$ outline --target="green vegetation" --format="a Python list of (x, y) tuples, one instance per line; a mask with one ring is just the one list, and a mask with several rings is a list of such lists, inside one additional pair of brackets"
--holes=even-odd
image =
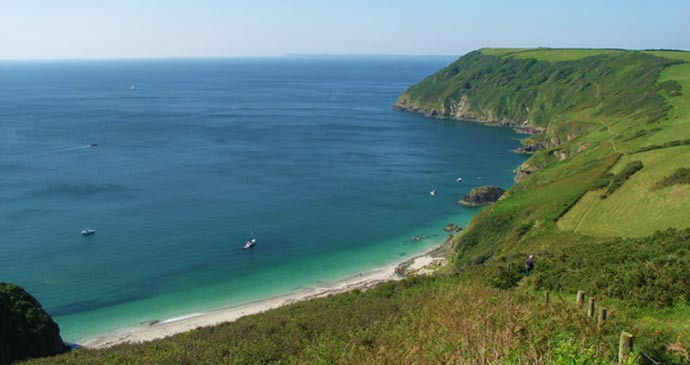
[[(541, 147), (526, 163), (533, 171), (509, 192), (507, 198), (481, 212), (455, 242), (458, 252), (454, 265), (459, 269), (475, 271), (478, 263), (492, 270), (487, 276), (491, 286), (505, 289), (521, 284), (520, 268), (527, 253), (544, 254), (544, 273), (554, 284), (535, 274), (535, 287), (571, 292), (584, 289), (616, 299), (621, 308), (635, 308), (642, 312), (687, 305), (689, 288), (679, 272), (688, 259), (688, 236), (681, 236), (671, 249), (671, 236), (648, 236), (660, 229), (690, 227), (690, 190), (685, 184), (657, 190), (653, 186), (680, 168), (686, 168), (690, 157), (689, 137), (690, 109), (690, 74), (690, 53), (665, 51), (636, 52), (616, 50), (497, 49), (471, 53), (406, 91), (397, 104), (398, 108), (438, 116), (489, 122), (511, 120), (519, 123), (500, 123), (544, 131), (529, 138), (530, 144)], [(666, 323), (670, 338), (688, 338), (688, 328)], [(640, 237), (638, 241), (601, 239), (615, 236)], [(570, 265), (589, 259), (586, 271)], [(633, 255), (627, 247), (638, 245), (642, 256)], [(649, 328), (638, 328), (642, 332), (653, 333)], [(548, 255), (567, 259), (557, 260)], [(660, 354), (664, 346), (657, 346)]]
[(687, 167), (690, 156), (690, 146), (659, 149), (643, 153), (631, 154), (622, 157), (611, 172), (615, 172), (631, 161), (640, 160), (645, 167), (633, 175), (616, 192), (605, 199), (600, 199), (601, 192), (587, 192), (580, 202), (564, 215), (558, 222), (558, 227), (565, 230), (587, 235), (613, 237), (639, 237), (652, 234), (656, 231), (674, 227), (683, 228), (690, 226), (690, 188), (686, 185), (678, 185), (664, 189), (656, 189), (656, 184), (665, 177), (670, 175), (679, 168)]
[[(624, 300), (634, 306), (670, 307), (678, 302), (682, 303), (690, 301), (690, 230), (668, 230), (643, 238), (606, 240), (571, 245), (567, 244), (548, 250), (540, 251), (539, 268), (528, 280), (535, 288), (556, 291), (575, 292), (583, 290), (596, 296)], [(489, 265), (491, 282), (497, 283), (500, 288), (507, 289), (516, 285), (522, 279), (522, 275), (515, 275), (515, 268), (521, 267), (525, 254), (504, 257)], [(515, 277), (511, 285), (499, 280), (509, 277), (505, 273), (508, 266)]]
[[(439, 72), (407, 90), (395, 105), (400, 109), (423, 112), (429, 115), (490, 121), (513, 121), (519, 123), (526, 121), (533, 128), (550, 128), (549, 136), (568, 140), (581, 135), (591, 128), (599, 125), (592, 122), (596, 119), (613, 123), (619, 118), (637, 118), (647, 122), (657, 120), (669, 110), (658, 90), (657, 80), (662, 69), (679, 62), (656, 57), (640, 52), (581, 50), (545, 50), (519, 51), (519, 54), (533, 55), (540, 54), (539, 58), (514, 58), (515, 52), (499, 52), (497, 56), (486, 50), (469, 53)], [(552, 62), (555, 52), (573, 54), (577, 60), (564, 62)], [(578, 56), (593, 55), (584, 59)], [(629, 108), (632, 103), (638, 108)]]
[[(620, 328), (635, 333), (637, 348), (665, 363), (690, 363), (690, 188), (687, 184), (690, 141), (690, 53), (673, 51), (514, 49), (483, 49), (468, 54), (403, 93), (395, 107), (441, 117), (468, 119), (540, 132), (526, 139), (525, 144), (539, 149), (518, 171), (527, 171), (502, 200), (482, 210), (453, 242), (455, 250), (450, 266), (434, 276), (384, 284), (365, 292), (358, 291), (296, 304), (241, 319), (233, 323), (198, 330), (146, 344), (121, 345), (105, 350), (79, 350), (49, 359), (33, 360), (31, 364), (210, 363), (294, 364), (449, 363), (516, 364), (610, 364), (615, 358)], [(573, 306), (574, 293), (582, 289), (608, 306), (611, 319), (599, 329)], [(527, 254), (536, 254), (536, 269), (528, 279), (522, 274)], [(550, 305), (544, 302), (544, 290), (552, 292)]]
[(656, 145), (646, 146), (641, 148), (634, 152), (636, 153), (640, 153), (659, 149), (663, 149), (671, 147), (683, 146), (690, 145), (690, 139), (685, 139), (683, 140), (676, 140), (670, 141), (660, 145)]
[(679, 185), (683, 184), (687, 185), (690, 184), (690, 168), (680, 168), (676, 170), (670, 175), (665, 177), (655, 185), (655, 189), (660, 189), (674, 185)]
[[(611, 195), (617, 190), (634, 174), (643, 168), (643, 165), (641, 161), (634, 161), (627, 164), (621, 172), (617, 174), (612, 176), (608, 185), (604, 193), (602, 193), (601, 198), (604, 199)], [(601, 185), (601, 178), (596, 181)], [(604, 174), (609, 175), (610, 173)]]
[(35, 299), (20, 287), (12, 284), (0, 283), (0, 364), (7, 364), (14, 361), (34, 357), (53, 355), (63, 352), (67, 349), (60, 337), (58, 327)]
[(549, 363), (555, 363), (564, 357), (588, 356), (594, 364), (606, 364), (616, 356), (611, 344), (616, 340), (615, 330), (598, 331), (595, 325), (580, 312), (573, 310), (571, 300), (555, 297), (551, 305), (545, 305), (542, 294), (527, 290), (504, 291), (490, 288), (469, 274), (453, 274), (387, 283), (367, 292), (357, 291), (295, 304), (219, 326), (205, 328), (146, 344), (122, 345), (99, 351), (78, 350), (62, 356), (31, 361), (31, 364), (185, 364), (191, 363), (214, 364), (379, 364), (408, 363), (412, 364), (471, 363), (511, 364), (532, 363), (537, 359)]

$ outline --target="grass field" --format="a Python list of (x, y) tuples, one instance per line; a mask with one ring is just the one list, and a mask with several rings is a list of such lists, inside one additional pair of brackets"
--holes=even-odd
[(657, 230), (673, 227), (680, 228), (690, 227), (690, 185), (677, 185), (657, 190), (653, 189), (654, 185), (664, 177), (669, 175), (679, 167), (690, 167), (690, 146), (656, 150), (622, 157), (614, 168), (613, 173), (632, 160), (641, 160), (645, 167), (633, 176), (619, 189), (606, 199), (600, 199), (601, 191), (590, 192), (557, 223), (560, 228), (587, 235), (602, 236), (636, 237), (650, 234)]
[[(690, 63), (671, 66), (663, 70), (659, 78), (660, 83), (674, 79), (680, 86), (680, 96), (665, 96), (667, 102), (671, 107), (665, 117), (652, 125), (626, 124), (618, 124), (617, 127), (631, 126), (619, 133), (622, 137), (616, 138), (612, 133), (610, 141), (626, 154), (613, 169), (614, 173), (628, 162), (640, 159), (646, 167), (635, 175), (610, 197), (604, 200), (599, 198), (600, 192), (590, 192), (558, 222), (558, 227), (586, 235), (634, 237), (647, 235), (657, 230), (672, 227), (682, 228), (690, 227), (690, 185), (677, 185), (658, 190), (651, 189), (662, 177), (670, 175), (676, 168), (690, 168), (690, 147), (669, 147), (641, 153), (632, 153), (642, 147), (659, 145), (671, 141), (690, 138)], [(690, 61), (690, 53), (661, 51), (647, 52), (657, 56)]]
[(667, 116), (660, 124), (662, 128), (661, 132), (656, 133), (645, 140), (643, 145), (655, 145), (674, 140), (680, 139), (684, 136), (688, 136), (688, 131), (690, 131), (690, 63), (672, 66), (662, 72), (659, 82), (674, 80), (680, 84), (682, 95), (668, 98), (668, 102), (672, 107)]
[(626, 51), (620, 50), (586, 49), (550, 49), (546, 48), (540, 49), (516, 48), (493, 48), (491, 49), (482, 49), (482, 54), (506, 57), (513, 57), (517, 59), (529, 59), (531, 58), (543, 61), (554, 62), (571, 61), (599, 55), (604, 55), (619, 54)]

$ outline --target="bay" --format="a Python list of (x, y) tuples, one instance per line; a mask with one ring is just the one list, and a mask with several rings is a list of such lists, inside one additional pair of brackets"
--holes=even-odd
[[(433, 119), (392, 110), (392, 105), (403, 90), (451, 62), (451, 57), (290, 57), (258, 59), (0, 62), (0, 280), (21, 285), (34, 295), (57, 321), (66, 340), (73, 341), (128, 326), (256, 300), (329, 281), (401, 260), (443, 241), (447, 235), (441, 228), (450, 221), (465, 226), (479, 210), (459, 207), (457, 201), (473, 187), (490, 184), (510, 188), (514, 170), (525, 158), (509, 151), (518, 146), (521, 136), (508, 129), (486, 127), (476, 123)], [(248, 251), (241, 248), (249, 237), (257, 237), (257, 246)], [(84, 227), (94, 227), (96, 234), (85, 238), (79, 234)], [(428, 238), (419, 242), (409, 239), (417, 234)]]

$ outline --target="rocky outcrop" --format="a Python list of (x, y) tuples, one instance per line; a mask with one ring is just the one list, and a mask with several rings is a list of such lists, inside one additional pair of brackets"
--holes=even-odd
[(538, 167), (530, 164), (528, 160), (519, 166), (514, 172), (515, 175), (514, 180), (517, 184), (519, 182), (527, 176), (537, 171)]
[(461, 232), (463, 229), (463, 227), (456, 225), (458, 224), (452, 223), (450, 223), (443, 227), (444, 231), (451, 233), (452, 232)]
[(459, 203), (464, 206), (471, 207), (475, 207), (489, 204), (495, 202), (500, 199), (505, 192), (505, 190), (499, 187), (493, 186), (483, 186), (472, 189), (469, 194), (462, 199)]
[(8, 364), (12, 362), (29, 358), (55, 355), (67, 351), (68, 347), (63, 342), (60, 336), (58, 326), (44, 310), (38, 301), (19, 286), (7, 283), (0, 283), (0, 364)]
[(462, 95), (457, 102), (446, 101), (440, 108), (432, 108), (420, 106), (412, 102), (404, 93), (392, 107), (396, 110), (423, 114), (428, 117), (447, 118), (468, 121), (474, 121), (488, 126), (509, 127), (520, 133), (535, 135), (543, 132), (544, 128), (534, 126), (527, 120), (518, 120), (518, 121), (495, 117), (491, 111), (475, 112), (472, 108), (467, 95)]

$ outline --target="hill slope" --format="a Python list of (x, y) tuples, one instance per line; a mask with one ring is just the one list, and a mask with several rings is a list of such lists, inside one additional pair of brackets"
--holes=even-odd
[[(690, 227), (690, 188), (679, 185), (654, 190), (657, 181), (690, 163), (690, 147), (685, 147), (684, 139), (690, 138), (690, 130), (689, 53), (662, 51), (640, 52), (619, 50), (486, 49), (470, 53), (439, 72), (407, 90), (396, 103), (397, 109), (419, 112), (434, 116), (476, 120), (485, 123), (511, 126), (538, 133), (525, 141), (530, 150), (542, 149), (521, 167), (519, 177), (523, 177), (539, 169), (545, 170), (514, 189), (515, 193), (539, 190), (553, 191), (554, 195), (541, 205), (534, 199), (530, 199), (534, 212), (522, 218), (523, 224), (538, 223), (546, 218), (545, 209), (557, 209), (561, 205), (571, 208), (566, 211), (551, 211), (551, 224), (557, 220), (559, 228), (589, 235), (637, 237), (650, 234), (659, 229)], [(604, 200), (590, 185), (603, 173), (620, 171), (628, 162), (643, 161), (644, 168)], [(569, 191), (558, 191), (560, 184)], [(566, 185), (556, 181), (569, 179)], [(573, 199), (580, 201), (570, 206)], [(681, 146), (665, 146), (676, 143)]]

